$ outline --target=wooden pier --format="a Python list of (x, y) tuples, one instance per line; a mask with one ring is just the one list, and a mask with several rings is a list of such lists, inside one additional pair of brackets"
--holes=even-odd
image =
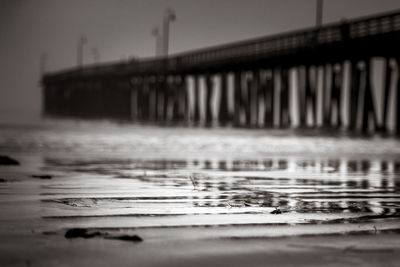
[[(365, 132), (375, 131), (400, 133), (400, 11), (389, 13), (269, 36), (162, 57), (140, 59), (79, 68), (47, 74), (42, 78), (45, 115), (85, 118), (107, 118), (157, 124), (217, 125), (221, 126), (277, 128), (300, 127), (318, 127), (346, 129), (350, 131)], [(376, 61), (383, 63), (380, 72), (374, 68)], [(382, 86), (376, 86), (379, 75), (383, 77)]]

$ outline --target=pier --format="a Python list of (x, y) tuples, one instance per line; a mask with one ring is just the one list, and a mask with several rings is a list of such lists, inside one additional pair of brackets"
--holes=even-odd
[[(289, 32), (165, 56), (137, 59), (98, 65), (86, 66), (46, 74), (42, 77), (44, 114), (48, 116), (86, 118), (105, 118), (152, 124), (173, 124), (211, 126), (226, 126), (260, 128), (287, 128), (291, 127), (344, 129), (357, 132), (390, 132), (400, 135), (400, 11), (350, 20)], [(377, 60), (383, 66), (379, 72), (373, 66)], [(378, 89), (376, 80), (380, 73), (382, 82)]]

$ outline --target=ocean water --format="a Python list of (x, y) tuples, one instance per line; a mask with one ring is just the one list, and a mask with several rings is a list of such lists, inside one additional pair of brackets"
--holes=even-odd
[[(327, 132), (311, 130), (282, 130), (151, 126), (101, 121), (53, 120), (32, 119), (21, 121), (3, 120), (0, 124), (0, 154), (8, 155), (20, 161), (20, 166), (0, 167), (0, 176), (7, 180), (0, 184), (0, 201), (3, 205), (12, 202), (27, 208), (25, 212), (15, 212), (12, 208), (7, 211), (7, 216), (16, 220), (27, 217), (36, 218), (35, 227), (45, 232), (52, 231), (63, 233), (67, 229), (78, 227), (113, 232), (138, 232), (147, 239), (239, 237), (299, 235), (310, 234), (392, 231), (399, 229), (400, 189), (400, 141), (394, 138), (350, 136), (339, 132)], [(31, 175), (50, 175), (52, 179), (41, 179)]]

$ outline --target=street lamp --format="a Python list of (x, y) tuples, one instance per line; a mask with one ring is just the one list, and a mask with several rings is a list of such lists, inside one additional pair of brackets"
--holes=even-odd
[(85, 35), (83, 35), (79, 38), (77, 46), (77, 61), (78, 67), (81, 67), (83, 63), (83, 45), (87, 43), (87, 39)]
[(156, 41), (155, 48), (155, 56), (160, 56), (161, 52), (160, 49), (161, 51), (161, 38), (159, 30), (159, 28), (160, 27), (156, 26), (152, 29), (151, 35), (155, 37)]
[(169, 43), (169, 23), (175, 21), (176, 19), (175, 11), (171, 8), (167, 8), (165, 11), (163, 21), (163, 50), (162, 52), (163, 56), (167, 56), (168, 55)]
[(316, 6), (316, 26), (318, 27), (322, 26), (323, 14), (323, 0), (315, 0), (317, 1)]

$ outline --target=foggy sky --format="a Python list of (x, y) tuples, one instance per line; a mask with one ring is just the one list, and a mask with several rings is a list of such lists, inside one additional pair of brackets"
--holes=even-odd
[[(167, 0), (163, 1), (150, 0), (13, 0), (0, 0), (0, 111), (7, 109), (40, 111), (41, 107), (40, 71), (39, 66), (40, 58), (43, 53), (47, 53), (46, 72), (76, 66), (77, 62), (76, 54), (78, 38), (84, 33), (89, 41), (84, 47), (84, 64), (93, 63), (92, 47), (97, 47), (100, 53), (101, 62), (120, 60), (121, 58), (154, 56), (155, 40), (151, 33), (152, 28), (161, 22), (164, 9), (168, 7), (174, 8), (178, 19), (171, 24), (170, 40), (170, 53), (174, 53), (239, 40), (312, 26), (315, 24), (315, 0)], [(352, 18), (391, 10), (400, 9), (400, 0), (324, 0), (324, 23), (337, 21), (343, 18)]]

